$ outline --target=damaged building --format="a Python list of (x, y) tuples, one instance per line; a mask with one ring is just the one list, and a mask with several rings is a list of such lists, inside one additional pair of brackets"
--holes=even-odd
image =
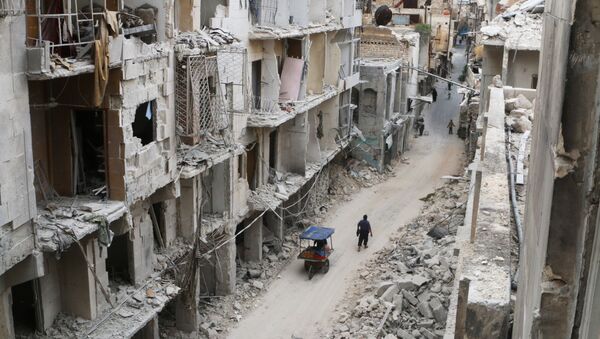
[(314, 186), (327, 193), (328, 166), (355, 138), (353, 90), (359, 83), (361, 2), (355, 0), (230, 2), (108, 0), (50, 1), (0, 1), (0, 35), (7, 47), (0, 52), (5, 83), (0, 119), (7, 130), (0, 137), (4, 154), (0, 166), (0, 338), (20, 336), (115, 337), (155, 338), (158, 334), (158, 318), (166, 307), (174, 310), (179, 331), (197, 332), (199, 296), (231, 294), (235, 289), (239, 270), (245, 263), (262, 261), (264, 247), (279, 248), (287, 227), (294, 225), (307, 205), (318, 207), (309, 193)]

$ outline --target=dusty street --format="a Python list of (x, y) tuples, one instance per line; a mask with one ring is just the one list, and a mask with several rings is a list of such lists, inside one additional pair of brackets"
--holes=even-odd
[[(430, 135), (415, 139), (412, 148), (406, 155), (409, 159), (410, 165), (401, 164), (395, 168), (395, 176), (388, 181), (356, 193), (351, 201), (341, 205), (327, 216), (325, 225), (337, 229), (332, 242), (335, 251), (332, 255), (330, 271), (326, 275), (318, 274), (309, 281), (303, 267), (303, 261), (295, 260), (281, 272), (281, 278), (275, 281), (267, 288), (267, 292), (256, 303), (257, 307), (233, 329), (229, 333), (229, 338), (290, 338), (294, 337), (307, 338), (318, 338), (327, 332), (335, 306), (343, 297), (346, 290), (353, 283), (350, 279), (358, 268), (376, 252), (388, 243), (390, 235), (417, 215), (422, 203), (419, 199), (429, 193), (442, 182), (441, 176), (461, 173), (460, 163), (462, 144), (457, 135), (449, 136), (445, 128), (450, 118), (457, 122), (458, 95), (454, 91), (451, 100), (446, 100), (445, 84), (438, 83), (439, 100), (431, 106), (431, 110), (426, 116), (426, 129), (430, 131)], [(357, 223), (363, 214), (368, 214), (373, 227), (374, 237), (370, 240), (368, 249), (357, 253), (355, 232)], [(462, 68), (455, 58), (455, 72)]]

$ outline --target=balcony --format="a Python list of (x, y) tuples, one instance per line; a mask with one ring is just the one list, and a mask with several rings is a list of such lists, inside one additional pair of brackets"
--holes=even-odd
[[(44, 80), (72, 76), (85, 73), (93, 73), (97, 65), (112, 67), (119, 67), (123, 60), (158, 57), (162, 55), (158, 49), (148, 49), (143, 53), (139, 52), (143, 49), (135, 47), (135, 42), (125, 38), (135, 37), (145, 44), (153, 44), (159, 40), (159, 21), (163, 20), (157, 7), (146, 4), (133, 9), (123, 5), (124, 0), (111, 1), (105, 0), (96, 1), (90, 0), (62, 2), (56, 1), (49, 4), (41, 0), (29, 0), (27, 10), (27, 49), (28, 75), (30, 80)], [(14, 7), (5, 6), (8, 12), (15, 11)], [(105, 58), (95, 58), (94, 55), (105, 55)], [(12, 0), (0, 0), (3, 4)]]

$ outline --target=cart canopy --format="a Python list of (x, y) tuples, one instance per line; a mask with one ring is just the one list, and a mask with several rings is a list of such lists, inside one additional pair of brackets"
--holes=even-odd
[(323, 227), (317, 226), (310, 226), (300, 235), (300, 239), (311, 240), (324, 240), (330, 237), (336, 231), (332, 228)]

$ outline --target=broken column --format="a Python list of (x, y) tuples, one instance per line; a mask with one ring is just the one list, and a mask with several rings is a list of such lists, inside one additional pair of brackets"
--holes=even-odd
[(179, 209), (180, 217), (179, 215), (180, 222), (179, 227), (181, 236), (187, 240), (193, 241), (198, 223), (199, 213), (199, 204), (201, 199), (201, 195), (198, 178), (197, 176), (190, 179), (180, 179), (181, 191), (181, 196), (179, 200)]
[(201, 293), (200, 282), (200, 272), (197, 270), (189, 286), (178, 295), (176, 303), (176, 325), (179, 330), (189, 333), (193, 333), (197, 331), (197, 327), (199, 323), (198, 294)]
[(262, 236), (263, 220), (262, 216), (256, 220), (249, 228), (244, 231), (244, 241), (245, 257), (246, 261), (261, 262), (262, 260), (262, 249), (263, 241)]
[(139, 203), (132, 209), (134, 227), (132, 231), (132, 239), (129, 244), (129, 256), (131, 281), (136, 285), (141, 283), (151, 275), (153, 271), (154, 245), (153, 225), (148, 210), (147, 204)]
[[(219, 264), (215, 268), (215, 295), (226, 295), (231, 294), (235, 291), (236, 277), (236, 246), (235, 241), (230, 241), (215, 251), (215, 255), (218, 259)], [(262, 244), (261, 242), (260, 252), (262, 255)]]

